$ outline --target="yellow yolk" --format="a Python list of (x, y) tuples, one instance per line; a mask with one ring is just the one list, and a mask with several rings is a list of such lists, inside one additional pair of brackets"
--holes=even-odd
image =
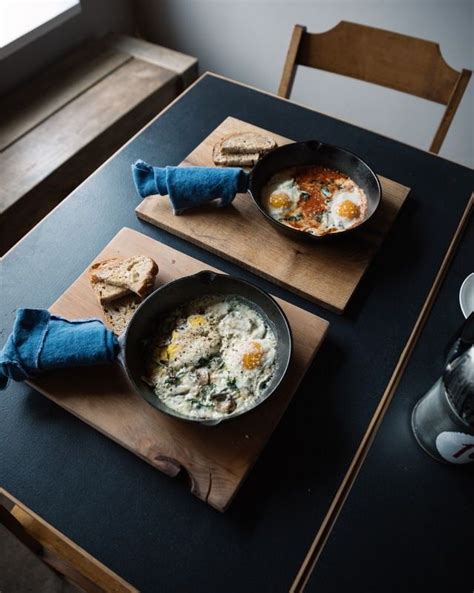
[(205, 317), (201, 315), (193, 315), (188, 318), (188, 324), (194, 327), (199, 327), (204, 325), (208, 322), (207, 321)]
[(167, 347), (168, 354), (170, 359), (177, 354), (177, 352), (181, 349), (181, 345), (174, 343), (170, 343)]
[(283, 193), (274, 193), (270, 196), (269, 201), (269, 203), (271, 207), (278, 208), (289, 206), (290, 200), (287, 194)]
[(174, 357), (181, 349), (181, 345), (174, 343), (170, 343), (170, 344), (160, 349), (159, 354), (159, 360), (164, 361), (168, 361)]
[(261, 364), (264, 352), (261, 344), (257, 342), (253, 342), (251, 351), (244, 354), (242, 358), (242, 364), (245, 369), (251, 370), (257, 368)]
[(338, 212), (339, 216), (350, 219), (354, 219), (360, 217), (360, 207), (356, 204), (355, 204), (350, 200), (345, 200), (340, 204), (338, 208)]
[(161, 348), (160, 348), (158, 352), (158, 357), (160, 361), (165, 361), (169, 360), (168, 347), (166, 346)]

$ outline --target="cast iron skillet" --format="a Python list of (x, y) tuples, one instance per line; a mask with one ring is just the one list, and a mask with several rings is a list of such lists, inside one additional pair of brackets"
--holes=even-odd
[[(285, 315), (273, 298), (252, 284), (231, 276), (203, 270), (197, 274), (180, 278), (161, 287), (147, 297), (135, 312), (124, 335), (121, 337), (122, 349), (121, 361), (133, 387), (147, 402), (160, 411), (184, 420), (193, 421), (208, 425), (215, 425), (224, 420), (236, 417), (258, 406), (274, 392), (287, 372), (292, 352), (292, 340), (291, 331)], [(221, 419), (204, 420), (183, 415), (165, 405), (141, 378), (145, 374), (146, 340), (153, 335), (158, 319), (184, 303), (207, 294), (218, 295), (237, 295), (247, 300), (249, 304), (262, 315), (274, 332), (277, 340), (276, 363), (276, 370), (273, 378), (259, 398), (247, 409), (229, 414)]]
[[(314, 140), (293, 143), (279, 147), (264, 156), (255, 166), (250, 173), (249, 192), (258, 208), (265, 218), (280, 232), (294, 239), (300, 240), (319, 241), (327, 239), (333, 239), (361, 227), (374, 213), (379, 205), (381, 196), (381, 188), (380, 183), (376, 175), (364, 161), (354, 154), (344, 149)], [(285, 168), (309, 165), (320, 165), (334, 169), (349, 176), (364, 190), (368, 201), (365, 219), (357, 225), (349, 229), (336, 233), (331, 233), (321, 236), (317, 236), (310, 233), (296, 230), (277, 221), (268, 214), (262, 204), (262, 189), (272, 176)]]

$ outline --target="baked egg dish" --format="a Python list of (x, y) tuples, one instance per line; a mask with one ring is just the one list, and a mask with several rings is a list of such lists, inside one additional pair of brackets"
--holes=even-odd
[(336, 170), (317, 165), (313, 166), (296, 167), (285, 169), (274, 175), (270, 179), (265, 185), (262, 192), (262, 203), (265, 210), (272, 218), (285, 225), (304, 232), (319, 236), (343, 231), (358, 225), (365, 219), (367, 208), (367, 198), (364, 191), (349, 177)]
[(188, 417), (203, 419), (216, 419), (251, 408), (264, 392), (274, 375), (276, 367), (275, 359), (277, 344), (275, 334), (261, 313), (243, 298), (235, 295), (216, 296), (208, 294), (178, 307), (158, 322), (158, 330), (147, 345), (146, 375), (142, 379), (152, 387), (157, 397), (170, 408)]

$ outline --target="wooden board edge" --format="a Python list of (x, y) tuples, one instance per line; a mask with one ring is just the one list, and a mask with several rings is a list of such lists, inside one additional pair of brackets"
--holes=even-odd
[[(82, 423), (129, 452), (150, 465), (155, 469), (166, 474), (162, 465), (153, 463), (150, 459), (142, 455), (128, 445), (109, 433), (93, 422), (80, 415), (74, 410), (67, 406), (60, 404), (46, 391), (35, 383), (34, 379), (29, 379), (24, 382), (30, 387), (69, 414), (70, 414), (82, 422)], [(192, 483), (192, 478), (184, 467), (180, 466), (181, 471), (185, 472), (189, 477)]]
[[(134, 587), (79, 546), (43, 519), (22, 503), (2, 487), (0, 487), (0, 495), (9, 501), (9, 503), (21, 510), (22, 514), (27, 515), (31, 520), (51, 534), (53, 540), (56, 539), (67, 547), (73, 557), (81, 561), (90, 567), (91, 573), (95, 571), (102, 573), (110, 583), (110, 588), (103, 591), (107, 591), (121, 593), (139, 593), (139, 590)], [(44, 540), (39, 542), (45, 548), (53, 552), (58, 552), (52, 541)], [(70, 562), (75, 570), (87, 579), (91, 577), (83, 574), (81, 570), (72, 559)], [(27, 533), (29, 533), (28, 527), (20, 520)]]
[(395, 393), (431, 311), (442, 284), (474, 208), (474, 193), (472, 193), (439, 268), (410, 335), (404, 347), (379, 403), (348, 469), (314, 538), (290, 588), (290, 593), (303, 593), (312, 573), (361, 469)]

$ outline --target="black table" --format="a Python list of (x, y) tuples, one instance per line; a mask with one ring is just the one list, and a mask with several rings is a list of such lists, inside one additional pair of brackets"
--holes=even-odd
[[(189, 494), (186, 486), (163, 475), (27, 387), (16, 383), (0, 396), (0, 484), (52, 524), (143, 591), (281, 591), (288, 590), (360, 442), (416, 320), (473, 189), (472, 171), (430, 154), (213, 75), (205, 76), (95, 173), (2, 260), (2, 341), (6, 339), (17, 306), (48, 307), (88, 264), (121, 227), (128, 226), (252, 282), (331, 321), (329, 335), (273, 437), (228, 512), (222, 516)], [(413, 188), (393, 228), (343, 317), (332, 314), (135, 218), (134, 208), (138, 201), (130, 176), (130, 163), (141, 157), (156, 165), (177, 164), (229, 114), (296, 140), (316, 138), (348, 148), (367, 160), (377, 172)], [(406, 529), (422, 538), (424, 525), (406, 521)], [(420, 456), (414, 445), (399, 454), (412, 461)], [(417, 389), (426, 382), (426, 370), (416, 367)], [(337, 567), (338, 549), (334, 549), (333, 562)], [(460, 551), (468, 562), (468, 551)], [(427, 579), (426, 590), (434, 590)], [(369, 482), (379, 478), (370, 473)]]
[(305, 590), (309, 592), (337, 593), (348, 590), (353, 591), (396, 593), (403, 591), (473, 591), (472, 551), (474, 546), (474, 464), (455, 466), (439, 463), (423, 452), (416, 444), (410, 427), (411, 415), (415, 403), (439, 377), (444, 367), (446, 346), (463, 320), (457, 296), (462, 281), (474, 268), (474, 218), (470, 223), (397, 391), (364, 464)]

